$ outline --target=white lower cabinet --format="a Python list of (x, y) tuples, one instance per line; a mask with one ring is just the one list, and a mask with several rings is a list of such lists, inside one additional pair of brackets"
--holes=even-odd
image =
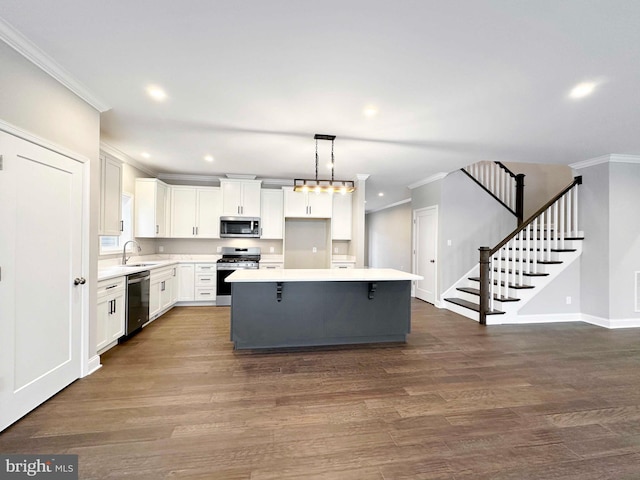
[(174, 265), (162, 268), (152, 269), (150, 273), (150, 285), (149, 314), (150, 320), (152, 320), (170, 308), (175, 302), (176, 295), (173, 291), (176, 289), (177, 265)]
[(195, 265), (192, 263), (181, 263), (178, 267), (179, 274), (178, 275), (177, 301), (194, 301), (195, 273)]
[(96, 352), (102, 353), (116, 344), (118, 339), (124, 334), (125, 322), (126, 296), (126, 277), (119, 277), (114, 279), (106, 280), (98, 282), (97, 311)]
[(203, 263), (195, 265), (195, 287), (194, 296), (196, 301), (214, 302), (216, 298), (216, 263)]
[(216, 299), (216, 263), (195, 263), (182, 263), (179, 265), (178, 298), (178, 302), (205, 302), (213, 304)]

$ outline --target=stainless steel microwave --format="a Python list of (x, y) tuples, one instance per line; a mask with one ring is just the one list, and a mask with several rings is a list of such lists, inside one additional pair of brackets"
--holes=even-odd
[(260, 238), (261, 234), (260, 222), (260, 218), (256, 217), (246, 217), (224, 216), (220, 216), (220, 238)]

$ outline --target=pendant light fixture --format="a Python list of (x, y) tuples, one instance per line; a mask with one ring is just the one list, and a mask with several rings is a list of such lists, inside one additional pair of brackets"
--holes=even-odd
[[(334, 180), (335, 161), (334, 156), (334, 145), (335, 135), (315, 134), (314, 138), (316, 143), (315, 156), (315, 179), (294, 179), (294, 191), (299, 192), (334, 193), (340, 193), (344, 194), (353, 192), (355, 189), (355, 183), (351, 180)], [(318, 165), (319, 161), (318, 150), (318, 140), (326, 140), (331, 141), (331, 180), (318, 180)]]

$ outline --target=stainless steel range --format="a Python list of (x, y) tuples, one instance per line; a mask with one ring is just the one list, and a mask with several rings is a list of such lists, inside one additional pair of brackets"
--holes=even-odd
[(231, 305), (231, 284), (224, 281), (230, 275), (233, 271), (241, 269), (258, 269), (261, 251), (259, 247), (240, 248), (228, 247), (223, 247), (221, 251), (223, 257), (217, 261), (216, 301), (216, 305)]

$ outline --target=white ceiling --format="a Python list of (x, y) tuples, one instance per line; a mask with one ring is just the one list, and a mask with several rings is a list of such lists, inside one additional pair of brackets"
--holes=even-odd
[[(447, 172), (480, 160), (567, 164), (611, 153), (640, 154), (640, 0), (325, 0), (321, 2), (306, 0), (0, 0), (0, 15), (111, 108), (102, 114), (102, 140), (157, 172), (211, 175), (255, 174), (260, 178), (308, 178), (314, 175), (314, 133), (335, 134), (336, 178), (349, 179), (358, 174), (371, 174), (366, 186), (368, 211), (411, 197), (408, 185), (440, 172)], [(569, 90), (583, 80), (600, 83), (592, 96), (578, 100), (568, 99)], [(144, 90), (150, 83), (163, 87), (169, 96), (162, 104), (149, 99)], [(320, 176), (326, 179), (328, 153), (321, 141)], [(362, 110), (370, 104), (378, 109), (377, 116), (366, 117)], [(215, 156), (213, 164), (202, 160), (206, 153)], [(140, 156), (143, 150), (152, 154), (149, 160)]]

